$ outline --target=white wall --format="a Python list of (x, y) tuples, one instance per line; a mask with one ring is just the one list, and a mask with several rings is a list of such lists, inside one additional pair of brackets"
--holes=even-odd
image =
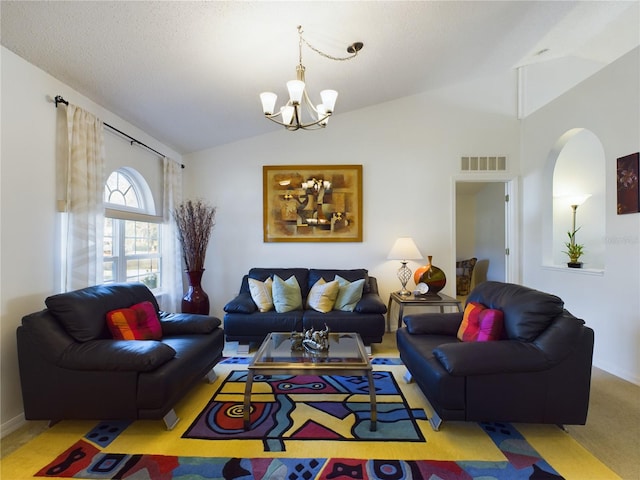
[[(522, 210), (523, 278), (525, 284), (559, 295), (565, 302), (565, 307), (575, 315), (584, 319), (595, 331), (594, 365), (640, 385), (640, 214), (616, 215), (616, 158), (640, 151), (640, 48), (631, 52), (522, 121)], [(552, 179), (554, 147), (561, 135), (574, 128), (586, 128), (596, 135), (604, 147), (606, 169), (604, 273), (600, 275), (574, 269), (543, 267), (543, 260), (550, 250), (552, 206)], [(579, 209), (581, 224), (591, 221)]]
[(0, 297), (1, 385), (0, 426), (3, 431), (10, 430), (23, 421), (23, 412), (18, 371), (16, 347), (16, 329), (24, 315), (44, 308), (44, 299), (55, 292), (57, 284), (59, 237), (57, 229), (56, 194), (56, 151), (57, 117), (63, 115), (64, 107), (56, 110), (50, 98), (60, 93), (67, 100), (92, 112), (108, 123), (131, 135), (155, 149), (181, 161), (181, 156), (139, 130), (24, 60), (2, 46), (0, 51), (2, 108), (1, 112), (0, 215), (1, 224), (0, 247)]
[[(400, 262), (385, 260), (397, 236), (412, 236), (423, 255), (433, 255), (433, 264), (445, 270), (448, 280), (444, 293), (455, 296), (455, 284), (452, 189), (454, 184), (451, 177), (462, 178), (459, 171), (460, 157), (469, 152), (498, 152), (510, 156), (512, 168), (517, 169), (519, 148), (519, 125), (515, 117), (515, 102), (501, 112), (493, 94), (495, 89), (510, 93), (507, 97), (515, 99), (515, 76), (454, 86), (447, 90), (408, 97), (362, 110), (333, 116), (326, 130), (311, 132), (288, 132), (278, 129), (270, 134), (196, 153), (185, 155), (185, 191), (209, 201), (218, 207), (217, 220), (207, 258), (203, 286), (211, 298), (212, 313), (222, 317), (224, 305), (238, 292), (242, 275), (254, 266), (291, 266), (340, 268), (365, 267), (378, 278), (383, 300), (387, 300), (389, 292), (400, 287), (396, 274)], [(364, 232), (363, 243), (263, 243), (262, 204), (262, 166), (282, 164), (363, 164)], [(475, 97), (474, 105), (465, 107), (460, 98)], [(427, 261), (408, 263), (412, 270)], [(488, 98), (484, 110), (480, 105), (482, 98)]]

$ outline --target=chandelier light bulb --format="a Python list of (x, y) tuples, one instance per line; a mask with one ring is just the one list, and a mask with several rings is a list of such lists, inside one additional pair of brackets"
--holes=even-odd
[(288, 105), (281, 108), (282, 118), (284, 124), (289, 125), (291, 124), (293, 119), (294, 113), (294, 107), (290, 105)]
[(337, 90), (322, 90), (320, 94), (325, 111), (329, 114), (333, 113), (338, 94)]
[(317, 117), (320, 122), (320, 125), (325, 126), (328, 122), (328, 118), (326, 110), (323, 104), (316, 105)]
[(287, 82), (287, 87), (289, 94), (291, 103), (294, 105), (298, 105), (301, 103), (304, 90), (305, 86), (305, 82), (298, 80), (292, 80)]
[(263, 111), (265, 115), (273, 115), (275, 110), (275, 106), (277, 99), (277, 95), (272, 92), (264, 92), (260, 94), (260, 97), (262, 104)]

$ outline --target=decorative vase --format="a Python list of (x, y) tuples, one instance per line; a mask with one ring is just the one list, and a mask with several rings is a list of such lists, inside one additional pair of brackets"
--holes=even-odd
[(189, 279), (189, 286), (187, 291), (182, 300), (182, 312), (207, 315), (209, 314), (210, 307), (208, 295), (204, 291), (201, 286), (201, 279), (204, 272), (204, 270), (192, 271), (186, 271)]
[(426, 265), (417, 269), (414, 275), (414, 280), (416, 284), (421, 282), (427, 284), (428, 288), (428, 294), (436, 294), (444, 288), (446, 284), (446, 276), (444, 271), (432, 264), (432, 256), (428, 256), (429, 263)]

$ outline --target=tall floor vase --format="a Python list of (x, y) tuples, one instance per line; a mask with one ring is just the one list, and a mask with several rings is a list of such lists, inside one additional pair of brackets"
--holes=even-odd
[(189, 282), (188, 290), (182, 300), (182, 313), (190, 313), (208, 315), (210, 308), (209, 297), (204, 291), (201, 286), (201, 279), (205, 269), (197, 271), (187, 271)]

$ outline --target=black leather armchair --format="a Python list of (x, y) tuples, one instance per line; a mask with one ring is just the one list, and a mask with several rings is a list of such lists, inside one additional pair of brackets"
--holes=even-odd
[[(172, 407), (197, 383), (206, 377), (212, 382), (215, 378), (213, 367), (221, 359), (224, 346), (224, 333), (217, 318), (201, 315), (161, 312), (152, 292), (144, 284), (107, 284), (52, 296), (46, 299), (47, 309), (25, 316), (17, 330), (18, 356), (25, 418), (31, 420), (45, 420), (84, 419), (107, 420), (164, 419), (167, 428), (171, 428), (179, 421)], [(126, 308), (144, 301), (151, 301), (158, 314), (162, 329), (162, 338), (158, 340), (114, 340), (107, 327), (106, 313), (115, 309)]]
[(409, 315), (404, 318), (405, 326), (397, 331), (397, 342), (400, 355), (409, 373), (427, 398), (433, 411), (430, 421), (433, 428), (438, 431), (442, 420), (520, 422), (527, 423), (585, 424), (588, 410), (594, 336), (594, 331), (564, 309), (564, 304), (559, 297), (518, 285), (496, 282), (485, 282), (476, 287), (469, 295), (467, 302), (475, 302), (503, 312), (506, 339), (484, 342), (460, 342), (456, 335), (463, 318), (463, 313), (428, 313)]

